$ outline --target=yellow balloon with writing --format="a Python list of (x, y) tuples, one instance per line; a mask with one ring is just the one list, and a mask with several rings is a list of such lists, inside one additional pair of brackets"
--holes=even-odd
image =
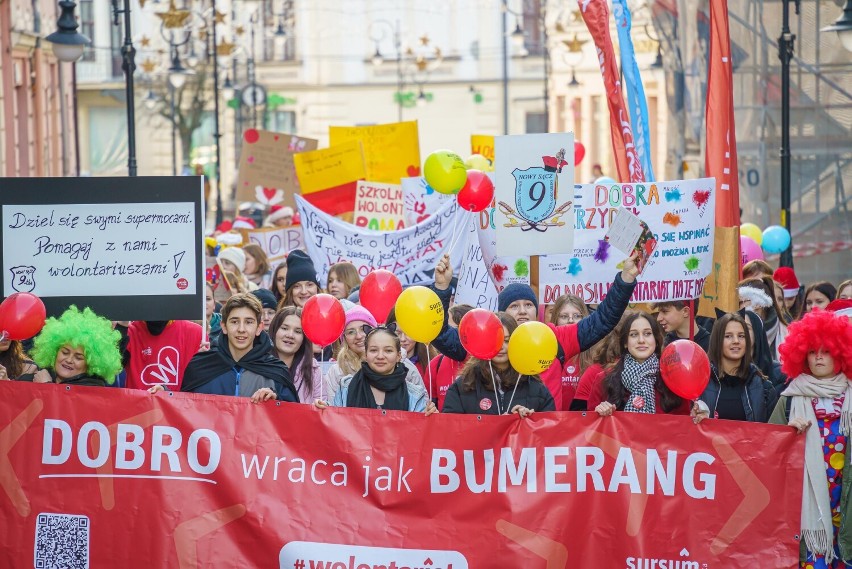
[(740, 227), (740, 233), (742, 236), (746, 236), (754, 240), (758, 245), (762, 244), (763, 237), (763, 233), (759, 226), (752, 223), (743, 223)]
[(407, 336), (416, 342), (425, 343), (430, 343), (439, 335), (444, 323), (444, 311), (442, 303), (435, 292), (423, 286), (414, 286), (404, 290), (399, 296), (395, 305), (395, 315), (398, 326)]
[(439, 193), (450, 195), (458, 193), (467, 181), (467, 170), (464, 162), (460, 156), (448, 150), (439, 150), (430, 154), (426, 159), (424, 165), (424, 177), (429, 186)]
[(558, 344), (555, 334), (546, 324), (539, 322), (526, 322), (517, 327), (510, 337), (508, 348), (508, 357), (513, 368), (524, 375), (535, 375), (539, 374), (548, 368), (556, 357), (558, 348)]

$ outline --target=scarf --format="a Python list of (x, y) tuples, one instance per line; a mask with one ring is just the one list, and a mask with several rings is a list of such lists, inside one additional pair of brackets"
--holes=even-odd
[(408, 392), (405, 380), (408, 370), (403, 364), (398, 363), (390, 374), (384, 376), (372, 370), (367, 363), (363, 362), (360, 370), (355, 373), (349, 383), (346, 406), (356, 408), (376, 409), (377, 405), (371, 386), (385, 393), (385, 400), (382, 409), (409, 411)]
[(813, 399), (834, 399), (844, 396), (840, 414), (840, 429), (842, 434), (847, 435), (852, 434), (852, 387), (844, 373), (829, 378), (817, 379), (807, 374), (803, 374), (794, 379), (782, 393), (782, 396), (791, 397), (790, 415), (788, 419), (801, 418), (811, 421), (812, 425), (805, 432), (805, 467), (803, 486), (803, 502), (801, 520), (801, 531), (808, 550), (825, 556), (826, 562), (830, 564), (834, 557), (832, 517), (823, 449), (823, 438), (818, 427), (817, 419), (812, 402)]
[(623, 410), (629, 412), (653, 414), (656, 412), (655, 405), (655, 387), (659, 366), (659, 360), (655, 353), (642, 363), (638, 362), (627, 352), (624, 356), (624, 369), (622, 373), (622, 384), (631, 394)]

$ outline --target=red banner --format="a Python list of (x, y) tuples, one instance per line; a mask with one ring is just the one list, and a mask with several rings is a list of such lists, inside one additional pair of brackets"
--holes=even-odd
[(705, 118), (706, 122), (706, 148), (705, 161), (706, 177), (716, 177), (717, 192), (716, 197), (716, 225), (720, 227), (736, 227), (740, 226), (738, 171), (733, 94), (732, 65), (728, 19), (727, 0), (710, 0), (710, 47)]
[(317, 410), (306, 405), (269, 402), (255, 406), (246, 399), (185, 394), (156, 394), (125, 390), (0, 382), (0, 567), (130, 567), (278, 567), (290, 569), (455, 569), (491, 567), (558, 568), (590, 566), (636, 569), (720, 569), (797, 565), (804, 439), (788, 428), (712, 419), (695, 426), (688, 417), (646, 416), (623, 413), (605, 418), (579, 413), (540, 413), (530, 419), (420, 414), (348, 409)]
[(624, 102), (620, 77), (610, 33), (610, 19), (606, 0), (581, 0), (579, 4), (583, 18), (596, 46), (598, 58), (606, 92), (610, 115), (612, 146), (620, 182), (643, 182), (645, 178), (635, 144), (628, 111)]

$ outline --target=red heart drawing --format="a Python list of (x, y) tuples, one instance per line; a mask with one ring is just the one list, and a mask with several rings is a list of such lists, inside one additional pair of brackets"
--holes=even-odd
[(180, 356), (178, 350), (171, 346), (166, 346), (159, 350), (157, 358), (157, 362), (147, 365), (142, 371), (141, 378), (142, 383), (146, 385), (167, 385), (176, 386), (178, 382), (178, 373), (180, 366)]
[(279, 139), (279, 135), (275, 135), (274, 138), (275, 141), (278, 141)]
[(263, 190), (263, 194), (266, 198), (268, 203), (275, 195), (277, 190), (274, 188), (270, 188), (264, 187)]
[(431, 216), (428, 214), (424, 215), (419, 215), (416, 219), (416, 223), (418, 224), (425, 220), (429, 218)]
[(248, 186), (248, 181), (244, 181), (244, 186)]
[(254, 156), (250, 156), (247, 158), (247, 162), (250, 164), (252, 164), (253, 163), (255, 159)]
[(416, 166), (412, 165), (409, 165), (407, 169), (408, 176), (411, 177), (415, 177), (420, 175), (420, 168)]

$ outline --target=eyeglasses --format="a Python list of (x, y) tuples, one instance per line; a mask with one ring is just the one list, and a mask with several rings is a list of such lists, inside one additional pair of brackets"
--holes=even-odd
[(349, 329), (351, 330), (346, 330), (344, 333), (345, 337), (350, 338), (355, 338), (359, 336), (359, 335), (364, 336), (366, 336), (365, 332), (361, 329)]
[(576, 323), (583, 319), (583, 315), (579, 313), (574, 313), (572, 314), (560, 314), (558, 318), (561, 320), (565, 320), (569, 323)]

